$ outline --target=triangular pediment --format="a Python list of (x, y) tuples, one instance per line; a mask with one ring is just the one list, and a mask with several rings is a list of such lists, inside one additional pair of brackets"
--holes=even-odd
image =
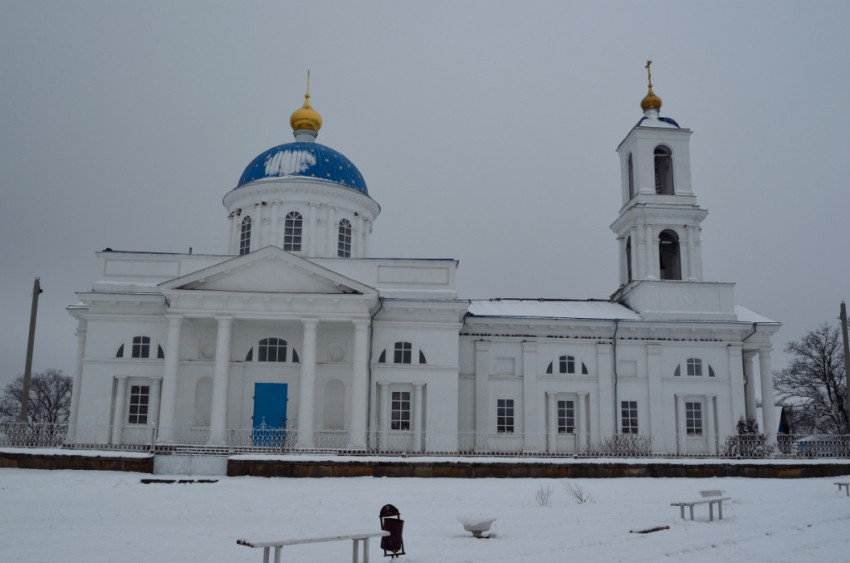
[(337, 294), (375, 294), (376, 290), (340, 274), (274, 246), (269, 246), (249, 254), (232, 258), (210, 267), (165, 282), (159, 285), (165, 292), (177, 290), (215, 291), (241, 293)]

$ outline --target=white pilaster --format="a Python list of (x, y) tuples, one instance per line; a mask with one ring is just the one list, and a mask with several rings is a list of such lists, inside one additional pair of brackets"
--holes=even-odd
[(330, 234), (335, 232), (336, 220), (336, 209), (333, 205), (328, 205), (327, 210), (328, 220), (328, 224), (325, 230), (327, 234), (326, 247), (326, 256), (331, 257), (336, 257), (336, 239)]
[(383, 451), (387, 449), (390, 426), (390, 389), (389, 382), (378, 382), (379, 394), (379, 402), (380, 406), (379, 413), (379, 437), (380, 450)]
[(523, 419), (525, 436), (524, 451), (539, 451), (542, 446), (542, 434), (538, 431), (537, 382), (536, 366), (537, 342), (522, 341), (522, 347), (523, 353), (522, 360), (523, 394)]
[(162, 392), (157, 423), (159, 427), (158, 442), (166, 443), (174, 441), (175, 420), (178, 370), (179, 364), (179, 352), (181, 329), (183, 316), (175, 314), (167, 314), (168, 328), (164, 364), (162, 386)]
[(557, 424), (556, 399), (557, 393), (553, 391), (546, 391), (546, 414), (547, 422), (546, 426), (547, 436), (547, 450), (549, 453), (553, 453), (557, 452)]
[(731, 425), (733, 430), (736, 423), (745, 415), (744, 384), (744, 366), (742, 346), (739, 344), (730, 344), (728, 348), (728, 357), (730, 376), (730, 393), (732, 413)]
[(162, 377), (152, 377), (151, 381), (149, 401), (148, 424), (151, 428), (155, 428), (158, 425), (160, 406)]
[(127, 376), (116, 376), (117, 386), (115, 401), (115, 405), (113, 415), (112, 434), (110, 443), (114, 445), (122, 443), (122, 438), (124, 423), (124, 418), (126, 414)]
[(490, 342), (478, 340), (475, 344), (475, 423), (476, 441), (482, 443), (487, 444), (486, 434), (490, 432), (489, 423), (489, 360)]
[(707, 394), (705, 397), (705, 422), (707, 430), (708, 449), (708, 453), (712, 455), (716, 454), (716, 444), (717, 446), (716, 435), (715, 410), (716, 406), (716, 396), (712, 394)]
[[(667, 440), (661, 437), (664, 435), (664, 405), (662, 383), (662, 373), (661, 346), (657, 344), (649, 344), (646, 346), (649, 407), (650, 432), (655, 438), (655, 440)], [(664, 450), (671, 445), (665, 444)], [(620, 405), (618, 405), (618, 412), (620, 412)]]
[(686, 263), (687, 267), (687, 279), (690, 281), (698, 281), (696, 270), (696, 259), (695, 261), (696, 248), (695, 241), (697, 230), (696, 226), (691, 225), (686, 228), (688, 254)]
[(319, 319), (302, 319), (303, 329), (303, 352), (301, 360), (301, 371), (299, 383), (298, 418), (298, 433), (297, 446), (303, 448), (312, 448), (314, 444), (313, 439), (314, 415), (316, 347), (316, 338)]
[(225, 445), (227, 441), (227, 432), (226, 427), (229, 378), (230, 356), (232, 325), (233, 321), (232, 317), (223, 316), (215, 317), (218, 323), (213, 385), (213, 391), (211, 411), (209, 445)]
[(369, 387), (368, 374), (368, 355), (369, 351), (368, 332), (370, 320), (354, 320), (354, 350), (352, 372), (351, 415), (349, 429), (349, 449), (365, 449), (367, 432), (367, 408)]
[(270, 243), (281, 248), (283, 244), (283, 235), (280, 224), (280, 214), (281, 202), (272, 202), (270, 233), (271, 241)]
[(613, 385), (614, 370), (613, 361), (613, 345), (606, 343), (599, 343), (596, 347), (598, 374), (597, 382), (598, 390), (598, 421), (599, 433), (601, 437), (608, 437), (616, 433), (615, 424), (615, 414), (620, 408), (614, 406)]
[(309, 257), (315, 256), (317, 245), (318, 232), (317, 215), (317, 206), (312, 203), (308, 203), (307, 218), (307, 229), (305, 229), (307, 237), (305, 249)]
[(686, 444), (687, 432), (685, 414), (685, 394), (675, 394), (676, 406), (676, 426), (677, 452), (681, 455), (686, 454)]
[(586, 448), (587, 444), (587, 434), (588, 434), (586, 409), (587, 393), (581, 392), (577, 394), (576, 415), (577, 422), (576, 427), (576, 431), (578, 435), (578, 444), (579, 450), (583, 452)]
[(413, 448), (415, 452), (422, 452), (423, 431), (423, 416), (422, 408), (424, 396), (424, 390), (425, 384), (420, 382), (414, 382), (413, 413)]
[(658, 261), (659, 257), (658, 248), (658, 242), (653, 235), (653, 230), (651, 225), (645, 225), (646, 266), (645, 270), (647, 279), (658, 279), (659, 275), (658, 271), (659, 267)]

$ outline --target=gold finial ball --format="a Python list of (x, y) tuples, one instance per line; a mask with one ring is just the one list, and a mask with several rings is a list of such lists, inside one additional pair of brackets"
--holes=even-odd
[(646, 96), (642, 99), (640, 104), (643, 111), (651, 110), (652, 109), (656, 110), (660, 110), (662, 103), (662, 99), (655, 95), (651, 88), (650, 88)]
[(322, 124), (322, 119), (319, 113), (313, 109), (310, 103), (310, 97), (309, 93), (305, 95), (305, 101), (302, 107), (296, 110), (291, 114), (290, 123), (294, 131), (301, 130), (309, 130), (314, 132), (318, 132)]

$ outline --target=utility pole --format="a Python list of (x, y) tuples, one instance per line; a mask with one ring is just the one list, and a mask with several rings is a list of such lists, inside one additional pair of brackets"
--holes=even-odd
[(843, 338), (843, 349), (845, 373), (845, 386), (846, 390), (845, 397), (845, 414), (847, 421), (848, 427), (847, 431), (850, 432), (850, 344), (848, 344), (848, 322), (845, 302), (842, 300), (840, 308), (840, 316)]
[(28, 409), (30, 382), (32, 373), (32, 362), (38, 302), (39, 296), (42, 292), (39, 278), (36, 276), (33, 286), (32, 302), (27, 351), (23, 385), (20, 419), (20, 423), (26, 423), (28, 419)]

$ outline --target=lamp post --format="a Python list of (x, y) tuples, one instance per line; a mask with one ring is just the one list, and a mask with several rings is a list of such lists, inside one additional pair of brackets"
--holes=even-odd
[(20, 422), (27, 423), (28, 413), (29, 392), (32, 368), (32, 360), (34, 345), (34, 340), (37, 314), (38, 300), (39, 296), (42, 292), (39, 278), (36, 276), (33, 286), (32, 300), (28, 342), (21, 403)]

